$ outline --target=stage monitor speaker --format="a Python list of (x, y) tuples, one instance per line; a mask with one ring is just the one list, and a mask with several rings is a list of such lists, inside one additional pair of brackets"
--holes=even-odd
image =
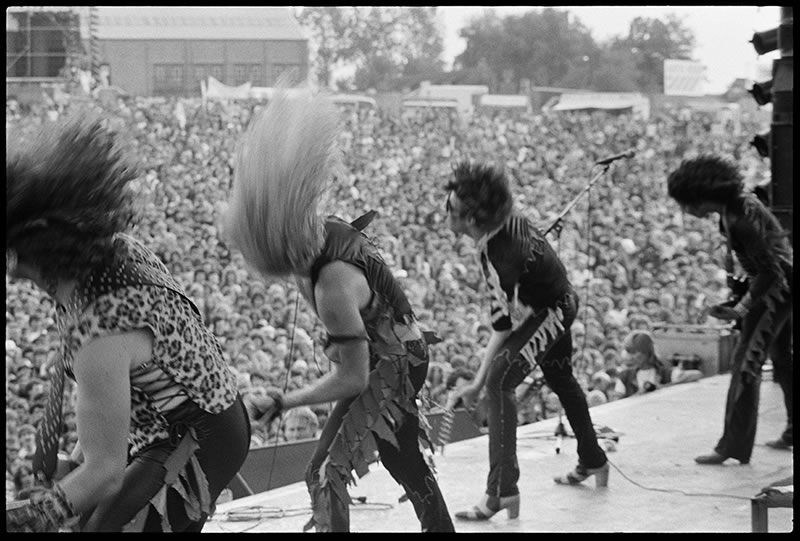
[(652, 332), (657, 355), (663, 362), (668, 363), (676, 355), (689, 358), (696, 355), (701, 360), (700, 369), (706, 377), (729, 371), (732, 356), (738, 337), (738, 331), (734, 331), (728, 326), (692, 325), (664, 325), (654, 325)]

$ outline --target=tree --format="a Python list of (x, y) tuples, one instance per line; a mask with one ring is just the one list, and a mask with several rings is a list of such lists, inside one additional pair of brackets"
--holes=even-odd
[(323, 87), (331, 86), (333, 70), (356, 59), (355, 36), (357, 12), (352, 8), (322, 7), (305, 7), (298, 13), (298, 20), (301, 25), (309, 34), (309, 42), (311, 70), (318, 84)]
[(597, 67), (593, 70), (590, 89), (601, 92), (634, 92), (639, 90), (638, 78), (639, 74), (633, 61), (632, 55), (628, 52), (620, 51), (604, 50), (597, 62)]
[(637, 82), (640, 89), (645, 92), (663, 92), (663, 64), (665, 59), (690, 59), (695, 46), (695, 37), (691, 30), (685, 26), (682, 19), (673, 14), (668, 14), (665, 21), (638, 17), (632, 20), (627, 38), (617, 38), (611, 42), (610, 49), (621, 53), (630, 52), (633, 58), (638, 74)]
[(561, 86), (566, 81), (579, 79), (573, 71), (585, 69), (584, 57), (597, 54), (597, 47), (588, 30), (584, 25), (570, 16), (569, 12), (547, 8), (540, 11), (534, 10), (519, 16), (511, 16), (501, 19), (495, 13), (487, 11), (480, 17), (471, 21), (469, 25), (459, 33), (468, 43), (464, 52), (456, 58), (456, 66), (461, 69), (475, 69), (482, 61), (492, 68), (493, 81), (503, 81), (510, 69), (512, 81), (518, 85), (522, 78), (530, 79), (535, 86)]
[(443, 66), (440, 56), (443, 50), (442, 38), (436, 24), (436, 7), (390, 8), (378, 7), (358, 8), (312, 7), (303, 9), (299, 16), (300, 24), (308, 30), (310, 36), (313, 68), (320, 85), (330, 87), (333, 69), (345, 65), (355, 66), (355, 85), (359, 88), (391, 89), (403, 78), (441, 73)]
[(441, 56), (443, 49), (442, 37), (436, 24), (436, 7), (393, 8), (376, 7), (369, 8), (364, 31), (360, 33), (360, 40), (356, 47), (362, 52), (362, 60), (358, 65), (355, 75), (355, 85), (362, 89), (373, 88), (385, 91), (395, 89), (402, 84), (407, 84), (411, 81), (419, 82), (422, 78), (431, 78), (443, 72), (443, 63)]
[(676, 15), (668, 15), (665, 21), (637, 18), (631, 24), (627, 37), (617, 37), (604, 44), (598, 44), (580, 20), (567, 11), (546, 8), (542, 10), (532, 10), (520, 16), (498, 17), (494, 12), (487, 10), (480, 16), (472, 20), (459, 34), (467, 43), (466, 50), (456, 58), (454, 80), (467, 80), (489, 85), (493, 92), (497, 92), (509, 74), (518, 89), (521, 79), (529, 79), (533, 86), (547, 86), (588, 89), (600, 91), (631, 91), (660, 92), (663, 88), (663, 59), (688, 59), (695, 45), (694, 35)]

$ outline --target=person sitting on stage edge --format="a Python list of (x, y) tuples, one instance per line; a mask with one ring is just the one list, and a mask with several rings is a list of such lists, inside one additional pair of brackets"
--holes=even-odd
[[(625, 388), (625, 397), (651, 392), (672, 382), (672, 371), (660, 359), (656, 353), (652, 337), (648, 331), (636, 330), (628, 334), (623, 341), (623, 350), (622, 359), (625, 367), (619, 372), (619, 378)], [(676, 374), (682, 382), (692, 377), (702, 377), (702, 373), (695, 371), (699, 374)]]
[(247, 454), (249, 438), (247, 414), (216, 338), (205, 327), (198, 310), (153, 252), (126, 233), (134, 218), (132, 181), (137, 177), (136, 167), (129, 162), (120, 139), (106, 129), (103, 117), (80, 110), (60, 124), (47, 123), (33, 139), (8, 138), (23, 146), (11, 148), (7, 155), (7, 271), (13, 278), (30, 280), (54, 300), (61, 343), (60, 357), (51, 374), (51, 392), (33, 464), (39, 478), (49, 482), (55, 472), (65, 375), (77, 382), (76, 417), (80, 465), (55, 483), (33, 496), (28, 504), (7, 511), (7, 531), (45, 532), (71, 528), (83, 531), (200, 531), (211, 512), (214, 500), (237, 473)]
[(447, 195), (446, 206), (451, 230), (474, 239), (479, 250), (481, 267), (491, 296), (491, 323), (493, 331), (474, 381), (451, 396), (451, 400), (461, 399), (470, 406), (486, 384), (489, 407), (489, 456), (490, 468), (485, 492), (479, 503), (470, 510), (457, 513), (455, 517), (470, 520), (486, 520), (505, 507), (510, 517), (518, 516), (520, 500), (517, 483), (520, 474), (516, 453), (517, 414), (514, 394), (516, 388), (538, 363), (548, 387), (557, 393), (577, 440), (578, 464), (572, 472), (553, 478), (557, 483), (575, 485), (594, 475), (598, 486), (607, 486), (609, 467), (605, 453), (598, 444), (584, 393), (574, 376), (571, 363), (572, 343), (570, 328), (576, 315), (579, 300), (568, 279), (566, 269), (544, 236), (525, 218), (513, 211), (511, 193), (505, 174), (494, 166), (461, 162), (454, 167), (454, 178), (446, 184)]
[(743, 464), (749, 463), (755, 441), (762, 365), (769, 354), (774, 368), (774, 377), (783, 391), (787, 420), (786, 428), (778, 439), (768, 442), (767, 446), (778, 449), (790, 449), (793, 444), (793, 387), (792, 320), (793, 252), (787, 233), (773, 214), (754, 193), (745, 188), (743, 177), (735, 163), (723, 157), (712, 155), (702, 155), (694, 159), (686, 160), (667, 177), (668, 193), (687, 214), (703, 219), (714, 213), (719, 215), (720, 230), (747, 275), (749, 283), (746, 293), (732, 306), (726, 303), (712, 307), (708, 314), (718, 319), (739, 322), (741, 326), (740, 336), (732, 357), (730, 386), (727, 397), (723, 435), (711, 454), (699, 456), (694, 460), (701, 464), (720, 464), (733, 457)]
[(385, 469), (402, 485), (412, 502), (423, 531), (454, 531), (453, 524), (437, 482), (420, 448), (420, 437), (425, 435), (416, 400), (428, 372), (428, 346), (407, 297), (376, 248), (361, 230), (373, 215), (367, 214), (352, 224), (333, 216), (323, 220), (318, 211), (322, 195), (340, 170), (341, 162), (337, 145), (339, 115), (331, 102), (322, 96), (312, 97), (309, 89), (296, 88), (291, 96), (285, 88), (277, 91), (267, 108), (252, 120), (237, 157), (233, 190), (224, 228), (249, 264), (266, 278), (292, 279), (329, 333), (326, 353), (333, 363), (333, 370), (305, 387), (283, 394), (275, 393), (250, 405), (253, 415), (271, 418), (294, 407), (337, 401), (326, 422), (305, 476), (314, 512), (306, 527), (324, 531), (350, 531), (348, 486), (354, 470), (359, 477), (365, 475), (377, 449)]

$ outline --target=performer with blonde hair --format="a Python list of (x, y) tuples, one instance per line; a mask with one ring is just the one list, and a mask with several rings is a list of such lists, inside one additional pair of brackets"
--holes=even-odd
[(362, 232), (366, 217), (351, 224), (333, 216), (323, 219), (320, 214), (321, 198), (342, 166), (337, 145), (339, 114), (332, 102), (305, 89), (279, 89), (266, 109), (252, 121), (237, 154), (233, 191), (224, 227), (247, 261), (265, 277), (293, 279), (329, 333), (326, 353), (335, 364), (332, 371), (308, 386), (285, 394), (275, 392), (250, 404), (252, 416), (273, 418), (289, 408), (336, 401), (305, 474), (314, 513), (305, 528), (320, 531), (350, 531), (348, 484), (354, 480), (351, 472), (364, 476), (377, 450), (384, 466), (408, 494), (424, 531), (453, 531), (453, 525), (437, 481), (419, 446), (427, 438), (420, 424), (416, 398), (427, 374), (428, 348), (408, 300), (376, 248)]
[[(7, 151), (7, 271), (13, 278), (30, 280), (57, 302), (56, 314), (61, 341), (60, 356), (51, 377), (51, 392), (33, 462), (35, 471), (49, 488), (33, 496), (28, 504), (7, 511), (7, 531), (41, 532), (72, 528), (82, 531), (200, 531), (213, 510), (215, 499), (239, 471), (248, 451), (249, 427), (246, 409), (238, 395), (235, 378), (224, 361), (219, 343), (204, 325), (199, 310), (152, 251), (128, 234), (135, 217), (132, 184), (139, 174), (118, 137), (109, 130), (103, 117), (81, 110), (63, 122), (45, 124), (33, 138)], [(76, 416), (80, 465), (60, 480), (54, 480), (65, 376), (77, 382)]]

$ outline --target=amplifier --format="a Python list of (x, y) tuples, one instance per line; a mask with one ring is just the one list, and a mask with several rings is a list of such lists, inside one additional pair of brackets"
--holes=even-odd
[(729, 326), (693, 325), (676, 325), (654, 324), (651, 332), (658, 356), (662, 361), (669, 362), (674, 358), (683, 359), (700, 358), (699, 368), (705, 376), (709, 376), (728, 372), (730, 368), (732, 355), (740, 333)]

